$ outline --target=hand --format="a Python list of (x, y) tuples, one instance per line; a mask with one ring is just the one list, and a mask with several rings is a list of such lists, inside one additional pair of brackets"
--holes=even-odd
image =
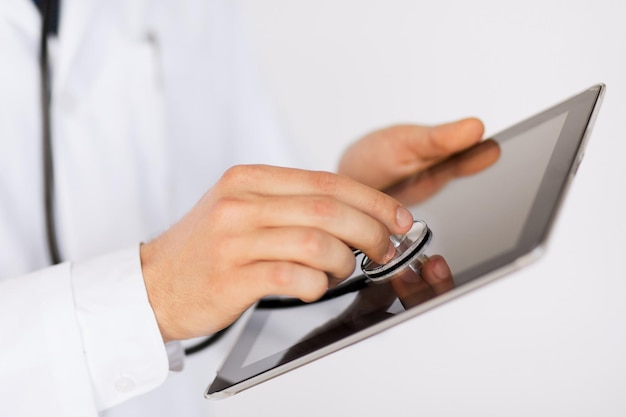
[(409, 270), (390, 281), (390, 285), (406, 310), (429, 300), (454, 288), (454, 283), (451, 271), (447, 263), (443, 257), (439, 255), (433, 255), (423, 264), (419, 275)]
[(432, 127), (409, 125), (399, 125), (373, 132), (355, 143), (346, 150), (340, 162), (338, 172), (351, 177), (374, 188), (382, 190), (441, 161), (446, 158), (479, 142), (484, 132), (484, 126), (480, 120), (473, 118), (469, 118), (455, 122)]
[(456, 178), (473, 175), (482, 171), (494, 164), (499, 159), (501, 152), (500, 145), (493, 140), (489, 139), (481, 142), (469, 149), (448, 159), (425, 171), (416, 174), (404, 180), (385, 190), (386, 193), (392, 196), (406, 206), (413, 206), (431, 197), (440, 190), (449, 182)]
[(162, 235), (141, 247), (142, 270), (149, 298), (164, 340), (184, 339), (213, 333), (228, 325), (257, 300), (268, 295), (284, 295), (312, 301), (322, 296), (328, 287), (327, 273), (338, 278), (347, 278), (354, 269), (354, 257), (350, 247), (359, 248), (376, 262), (385, 263), (395, 252), (388, 235), (406, 233), (412, 225), (412, 215), (390, 196), (361, 184), (347, 177), (323, 172), (314, 172), (265, 166), (238, 166), (227, 171), (217, 184), (205, 194), (195, 207), (176, 224)]

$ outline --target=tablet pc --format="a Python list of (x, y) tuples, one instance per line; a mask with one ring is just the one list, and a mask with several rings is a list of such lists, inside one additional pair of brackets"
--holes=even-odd
[(394, 279), (378, 284), (368, 285), (322, 302), (289, 307), (268, 309), (259, 304), (249, 311), (237, 341), (205, 392), (207, 398), (224, 398), (380, 332), (528, 264), (542, 254), (560, 205), (582, 158), (584, 148), (604, 94), (605, 86), (598, 84), (497, 134), (388, 190), (411, 210), (415, 218), (422, 219), (429, 225), (433, 237), (426, 252), (443, 256), (452, 270), (454, 282), (443, 291), (434, 290), (423, 283), (408, 284)]

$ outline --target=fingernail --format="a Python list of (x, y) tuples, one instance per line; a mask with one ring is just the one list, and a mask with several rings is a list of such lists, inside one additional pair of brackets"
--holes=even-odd
[(396, 253), (396, 249), (392, 242), (390, 240), (387, 252), (384, 258), (384, 263), (386, 263), (390, 261), (395, 255)]
[(408, 229), (413, 223), (413, 217), (410, 211), (403, 207), (399, 207), (397, 211), (396, 219), (399, 226), (403, 228), (404, 229)]
[(447, 265), (447, 263), (441, 259), (435, 259), (431, 270), (437, 279), (441, 280), (445, 280), (451, 278), (451, 272)]

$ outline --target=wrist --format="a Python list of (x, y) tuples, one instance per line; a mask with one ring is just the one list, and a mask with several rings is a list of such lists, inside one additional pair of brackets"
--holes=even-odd
[(159, 330), (163, 339), (166, 343), (175, 339), (169, 330), (171, 327), (169, 324), (170, 320), (168, 316), (165, 302), (167, 298), (166, 294), (167, 290), (162, 287), (165, 280), (162, 278), (167, 275), (158, 262), (157, 251), (158, 241), (153, 241), (148, 243), (141, 243), (140, 249), (141, 268), (148, 299), (155, 315)]

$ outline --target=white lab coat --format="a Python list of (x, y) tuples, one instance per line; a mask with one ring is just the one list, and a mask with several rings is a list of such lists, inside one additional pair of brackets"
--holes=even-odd
[[(59, 41), (50, 47), (54, 53), (52, 113), (56, 195), (56, 221), (62, 255), (66, 262), (49, 268), (44, 230), (39, 70), (38, 63), (40, 16), (31, 0), (1, 0), (0, 5), (0, 416), (198, 415), (204, 407), (203, 391), (215, 369), (189, 369), (179, 373), (167, 371), (170, 364), (142, 283), (138, 244), (158, 234), (183, 215), (231, 164), (258, 162), (285, 165), (291, 162), (249, 64), (240, 24), (229, 1), (187, 0), (63, 0)], [(170, 349), (169, 361), (176, 362), (180, 350)]]

